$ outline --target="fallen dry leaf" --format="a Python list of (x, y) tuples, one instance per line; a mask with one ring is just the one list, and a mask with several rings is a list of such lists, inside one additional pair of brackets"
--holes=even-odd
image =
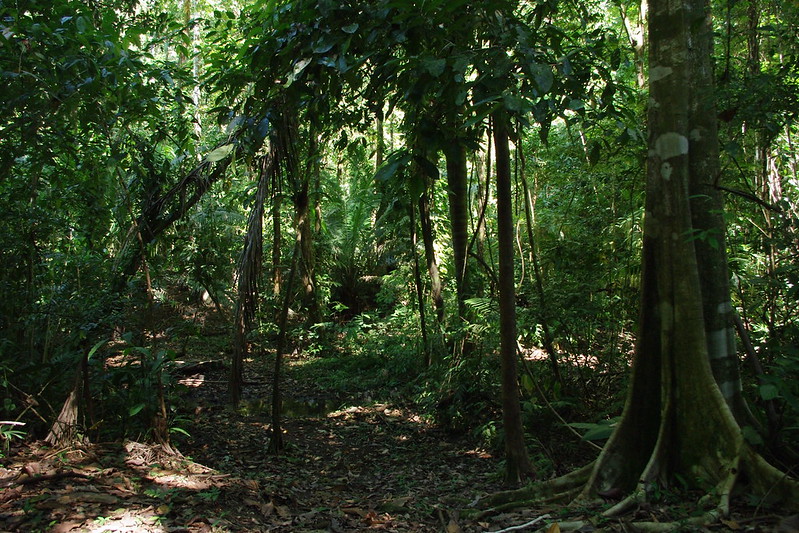
[(453, 519), (451, 519), (448, 524), (447, 527), (447, 533), (462, 533), (462, 530), (458, 523)]
[(97, 492), (73, 492), (59, 496), (56, 501), (60, 504), (87, 503), (114, 504), (119, 503), (119, 498), (108, 494)]
[(72, 521), (68, 521), (66, 522), (62, 522), (55, 525), (50, 530), (51, 533), (67, 533), (81, 527), (82, 522)]
[(726, 520), (722, 519), (721, 522), (722, 524), (732, 530), (736, 531), (741, 529), (741, 527), (739, 523), (733, 520)]

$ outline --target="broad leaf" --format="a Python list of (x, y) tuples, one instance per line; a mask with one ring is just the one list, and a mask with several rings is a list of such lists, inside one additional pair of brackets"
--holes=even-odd
[(227, 144), (217, 148), (208, 154), (205, 159), (208, 162), (216, 162), (221, 160), (228, 156), (232, 151), (234, 146), (231, 142), (231, 144)]

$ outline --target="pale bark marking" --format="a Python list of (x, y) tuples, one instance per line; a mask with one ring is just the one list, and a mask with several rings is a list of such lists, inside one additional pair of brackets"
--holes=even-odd
[(729, 330), (729, 328), (725, 328), (707, 333), (709, 346), (714, 347), (709, 356), (710, 359), (723, 359), (728, 356), (727, 347), (727, 341)]
[(661, 66), (657, 66), (650, 68), (649, 74), (650, 76), (650, 83), (658, 81), (672, 74), (673, 70), (671, 67)]
[(725, 400), (734, 397), (739, 390), (735, 382), (731, 381), (727, 381), (718, 384), (721, 393)]
[(675, 132), (670, 132), (660, 135), (655, 142), (655, 154), (659, 156), (662, 160), (667, 160), (673, 157), (688, 154), (689, 150), (689, 141), (685, 136)]
[(663, 162), (661, 165), (661, 173), (660, 171), (661, 176), (664, 180), (669, 181), (671, 177), (672, 171), (673, 173), (673, 168), (671, 164), (667, 162)]

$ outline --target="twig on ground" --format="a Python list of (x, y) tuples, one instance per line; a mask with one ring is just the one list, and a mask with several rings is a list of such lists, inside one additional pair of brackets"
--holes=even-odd
[(534, 525), (546, 519), (550, 518), (550, 514), (545, 514), (533, 520), (526, 523), (522, 524), (491, 532), (489, 533), (506, 533), (512, 531), (520, 530)]

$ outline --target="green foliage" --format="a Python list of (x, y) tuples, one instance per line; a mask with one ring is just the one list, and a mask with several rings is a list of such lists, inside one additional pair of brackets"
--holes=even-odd
[[(444, 384), (432, 392), (420, 394), (420, 404), (433, 414), (437, 422), (449, 430), (457, 433), (470, 432), (477, 437), (487, 437), (486, 445), (500, 446), (501, 435), (491, 429), (491, 421), (496, 420), (499, 412), (499, 388), (497, 380), (499, 361), (495, 355), (491, 357), (468, 357), (456, 361), (446, 360), (439, 370), (434, 369), (431, 375), (433, 383)], [(440, 372), (444, 374), (437, 377), (436, 372)]]
[(794, 346), (782, 348), (778, 353), (772, 354), (773, 362), (769, 369), (769, 374), (764, 377), (762, 382), (757, 388), (757, 399), (764, 401), (775, 401), (780, 411), (783, 425), (781, 429), (784, 433), (785, 442), (796, 442), (799, 437), (799, 384), (796, 379), (799, 368), (799, 350)]
[(608, 439), (615, 429), (616, 425), (620, 419), (620, 417), (614, 417), (614, 418), (602, 420), (596, 423), (570, 423), (569, 426), (576, 429), (586, 430), (581, 439), (588, 441), (600, 441)]
[(97, 373), (97, 379), (92, 381), (101, 385), (94, 395), (101, 409), (98, 414), (100, 419), (100, 433), (102, 437), (110, 439), (129, 438), (139, 438), (147, 433), (151, 426), (153, 416), (159, 412), (159, 388), (163, 391), (168, 407), (172, 406), (172, 396), (176, 391), (176, 385), (172, 380), (168, 371), (169, 365), (175, 358), (175, 353), (168, 349), (154, 349), (140, 346), (128, 345), (119, 352), (109, 353), (92, 361), (92, 370)]
[(0, 421), (0, 445), (2, 448), (0, 454), (8, 453), (12, 439), (23, 439), (27, 433), (20, 428), (25, 425), (25, 423), (14, 421)]
[[(476, 175), (488, 118), (499, 110), (510, 118), (516, 161), (515, 186), (525, 179), (534, 196), (532, 244), (519, 224), (517, 297), (519, 341), (527, 347), (544, 345), (544, 322), (552, 332), (570, 395), (597, 412), (614, 412), (628, 367), (638, 303), (645, 135), (639, 126), (644, 100), (636, 84), (636, 60), (619, 24), (594, 3), (375, 0), (367, 6), (316, 0), (254, 2), (240, 8), (211, 7), (187, 28), (178, 8), (169, 2), (34, 0), (20, 4), (3, 3), (0, 34), (0, 363), (3, 420), (25, 420), (32, 435), (42, 432), (31, 410), (35, 404), (56, 406), (73, 384), (71, 377), (84, 353), (90, 353), (91, 384), (102, 437), (132, 436), (147, 431), (159, 388), (176, 392), (167, 370), (174, 353), (144, 340), (162, 335), (196, 337), (200, 330), (188, 322), (164, 330), (147, 320), (144, 269), (125, 273), (126, 267), (141, 259), (159, 304), (169, 308), (178, 290), (197, 296), (207, 292), (224, 316), (233, 308), (234, 270), (255, 184), (248, 179), (282, 120), (296, 121), (298, 136), (282, 147), (298, 161), (281, 169), (274, 198), (296, 200), (297, 180), (314, 181), (308, 200), (320, 209), (314, 239), (318, 289), (333, 311), (318, 324), (298, 328), (293, 336), (313, 358), (302, 368), (323, 387), (346, 397), (377, 388), (382, 398), (412, 388), (423, 406), (448, 428), (476, 433), (496, 443), (498, 316), (490, 273), (495, 269), (494, 204), (487, 205), (484, 253), (471, 267), (467, 322), (451, 321), (455, 302), (447, 192), (439, 170), (442, 147), (457, 142), (476, 155), (469, 169)], [(730, 191), (729, 236), (711, 230), (687, 232), (684, 238), (720, 246), (726, 237), (736, 286), (735, 304), (750, 327), (769, 375), (749, 391), (753, 400), (776, 401), (792, 439), (799, 426), (799, 393), (794, 382), (799, 341), (799, 258), (796, 253), (799, 185), (796, 181), (797, 56), (796, 7), (771, 2), (757, 31), (763, 46), (757, 64), (734, 53), (748, 46), (732, 25), (748, 15), (733, 1), (718, 62), (724, 172), (714, 183)], [(423, 193), (428, 194), (448, 313), (439, 331), (453, 353), (468, 340), (473, 354), (443, 357), (436, 368), (421, 369), (421, 336), (412, 267), (409, 212)], [(168, 192), (177, 205), (196, 205), (151, 243)], [(140, 339), (112, 352), (89, 347), (112, 331), (127, 330)], [(269, 298), (263, 297), (259, 326), (249, 339), (260, 342), (275, 332)], [(192, 168), (231, 162), (208, 193)], [(523, 378), (525, 417), (532, 423), (545, 411)], [(607, 434), (610, 423), (576, 425), (590, 440)], [(377, 169), (376, 118), (386, 129), (378, 152), (388, 154)], [(281, 215), (283, 235), (294, 235), (288, 204)], [(536, 252), (542, 291), (535, 284), (531, 253)], [(556, 401), (567, 402), (559, 384), (549, 390)], [(17, 430), (6, 424), (0, 434), (7, 443)], [(471, 223), (477, 218), (473, 178)], [(194, 23), (204, 37), (193, 43)], [(283, 238), (283, 259), (293, 243)]]

